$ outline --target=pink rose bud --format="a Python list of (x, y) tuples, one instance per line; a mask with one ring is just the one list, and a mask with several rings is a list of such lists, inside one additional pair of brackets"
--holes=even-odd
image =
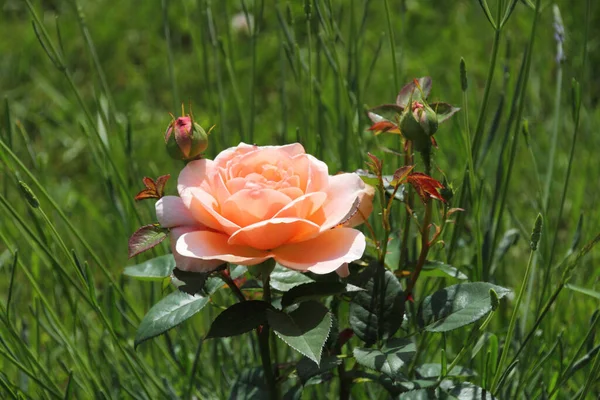
[(171, 157), (175, 159), (187, 161), (195, 159), (208, 147), (208, 135), (200, 125), (194, 122), (190, 115), (177, 118), (171, 122), (165, 134), (165, 141), (168, 153)]

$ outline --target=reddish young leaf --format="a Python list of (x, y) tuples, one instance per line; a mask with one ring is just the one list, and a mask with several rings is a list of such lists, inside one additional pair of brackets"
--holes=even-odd
[(150, 224), (141, 227), (131, 236), (128, 243), (129, 251), (129, 258), (141, 253), (154, 247), (163, 241), (167, 237), (168, 229), (162, 228), (157, 224)]
[(466, 211), (464, 209), (460, 208), (452, 208), (448, 210), (447, 216), (449, 216), (456, 212), (462, 211)]
[(381, 160), (374, 155), (370, 153), (368, 153), (368, 157), (370, 158), (371, 162), (367, 163), (373, 173), (379, 178), (381, 177), (382, 171), (382, 160)]
[(164, 195), (164, 189), (166, 184), (170, 177), (170, 174), (166, 174), (168, 175), (163, 175), (158, 177), (156, 181), (156, 191), (159, 196), (161, 199)]
[(397, 125), (389, 121), (379, 121), (381, 122), (377, 122), (371, 126), (371, 127), (367, 130), (372, 131), (376, 134), (374, 135), (378, 135), (381, 133), (391, 133), (400, 134), (400, 130)]
[(138, 193), (134, 198), (137, 201), (145, 199), (153, 198), (160, 199), (164, 194), (164, 187), (170, 176), (169, 174), (157, 177), (156, 183), (152, 178), (146, 177), (143, 178), (143, 182), (146, 188)]
[(137, 201), (138, 201), (151, 198), (157, 198), (157, 195), (155, 190), (149, 189), (145, 189), (141, 191), (133, 198)]
[(427, 175), (419, 172), (411, 173), (407, 178), (408, 182), (415, 188), (422, 201), (426, 203), (430, 197), (437, 199), (445, 203), (447, 201), (439, 194), (438, 189), (443, 187), (442, 183)]
[(414, 168), (414, 165), (409, 165), (401, 167), (400, 168), (396, 170), (393, 176), (393, 180), (389, 183), (394, 187), (405, 182), (407, 177)]

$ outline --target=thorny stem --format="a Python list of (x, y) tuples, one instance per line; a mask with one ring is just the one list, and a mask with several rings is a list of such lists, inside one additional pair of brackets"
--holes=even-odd
[[(266, 324), (256, 329), (260, 350), (262, 365), (263, 367), (269, 395), (269, 399), (273, 400), (278, 399), (275, 378), (271, 361), (269, 340), (270, 336), (270, 330), (268, 325)], [(240, 301), (247, 301), (240, 289), (227, 273), (221, 272), (220, 277), (228, 286)], [(269, 304), (271, 303), (270, 282), (270, 275), (266, 273), (263, 277), (263, 300)]]
[[(414, 197), (412, 188), (409, 185), (406, 195), (406, 203), (408, 206), (405, 211), (406, 211), (402, 236), (399, 261), (400, 265), (397, 268), (406, 268), (408, 261), (408, 240), (410, 228), (412, 217), (413, 201)], [(407, 142), (406, 150), (405, 155), (405, 165), (412, 165), (412, 147), (411, 142)]]
[[(275, 376), (272, 366), (270, 350), (270, 330), (269, 325), (266, 323), (257, 329), (261, 358), (263, 368), (268, 391), (269, 399), (276, 400), (278, 397)], [(263, 300), (269, 304), (271, 303), (270, 278), (270, 272), (262, 275), (263, 284)]]
[(230, 276), (229, 274), (224, 271), (222, 271), (219, 275), (219, 276), (227, 285), (232, 291), (237, 298), (241, 301), (246, 301), (246, 299), (244, 295), (240, 289)]
[(389, 210), (386, 206), (385, 197), (385, 189), (383, 183), (383, 179), (379, 177), (380, 203), (382, 210), (382, 221), (384, 229), (384, 237), (382, 242), (380, 242), (380, 246), (379, 261), (377, 265), (375, 293), (379, 293), (379, 300), (378, 325), (378, 332), (382, 331), (384, 303), (385, 296), (383, 294), (385, 290), (384, 286), (385, 284), (385, 259), (389, 237), (391, 229), (389, 222)]
[(408, 284), (406, 291), (406, 298), (408, 299), (410, 295), (411, 295), (421, 271), (426, 261), (427, 257), (430, 247), (429, 234), (429, 230), (431, 221), (432, 209), (432, 199), (428, 199), (426, 206), (425, 213), (421, 230), (421, 250), (419, 258), (417, 264)]

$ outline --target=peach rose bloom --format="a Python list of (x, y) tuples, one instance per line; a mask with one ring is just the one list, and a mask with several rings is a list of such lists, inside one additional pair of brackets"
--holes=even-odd
[(259, 147), (242, 143), (220, 153), (214, 160), (202, 159), (191, 162), (184, 167), (178, 178), (178, 196), (165, 196), (156, 203), (156, 213), (161, 226), (171, 228), (171, 243), (178, 269), (200, 272), (212, 270), (224, 262), (245, 265), (255, 265), (272, 258), (286, 268), (323, 274), (336, 271), (341, 275), (347, 275), (347, 263), (357, 260), (363, 255), (366, 244), (364, 234), (352, 227), (363, 222), (372, 210), (373, 188), (365, 184), (357, 174), (347, 173), (329, 176), (327, 164), (306, 153), (301, 144)]

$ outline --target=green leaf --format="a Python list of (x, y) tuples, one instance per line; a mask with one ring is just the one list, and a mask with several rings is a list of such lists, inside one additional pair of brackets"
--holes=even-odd
[(163, 241), (168, 236), (168, 229), (162, 228), (157, 224), (150, 224), (140, 227), (137, 231), (133, 233), (128, 242), (129, 254), (129, 259), (141, 253), (154, 247)]
[(421, 273), (423, 276), (436, 277), (450, 277), (462, 280), (466, 280), (469, 278), (467, 276), (456, 268), (452, 266), (439, 261), (426, 261), (424, 265)]
[[(320, 365), (315, 364), (311, 359), (304, 357), (297, 363), (296, 368), (297, 374), (302, 385), (320, 384), (325, 380), (320, 376), (336, 368), (342, 364), (342, 360), (336, 356), (326, 356), (321, 361)], [(320, 377), (322, 379), (313, 379), (316, 377)]]
[(404, 392), (434, 387), (438, 386), (438, 383), (434, 380), (427, 380), (419, 379), (410, 381), (403, 375), (399, 374), (395, 380), (384, 374), (382, 374), (377, 378), (377, 382), (381, 384), (392, 396), (396, 396)]
[(244, 369), (239, 375), (233, 386), (229, 396), (229, 400), (263, 400), (268, 398), (268, 391), (265, 384), (263, 368), (257, 367), (258, 368)]
[(306, 283), (296, 286), (285, 293), (282, 298), (282, 307), (286, 307), (290, 305), (302, 302), (308, 300), (315, 300), (323, 297), (341, 294), (344, 293), (364, 290), (361, 288), (353, 285), (340, 282), (314, 282)]
[(207, 335), (206, 338), (229, 337), (239, 335), (250, 331), (261, 325), (265, 324), (267, 320), (267, 316), (266, 312), (271, 306), (266, 302), (258, 300), (250, 300), (237, 303), (231, 306), (218, 315), (213, 322)]
[(302, 396), (303, 386), (297, 384), (289, 389), (284, 395), (282, 400), (301, 400)]
[(600, 300), (600, 292), (594, 291), (594, 290), (574, 285), (568, 283), (564, 285), (566, 289), (567, 288), (576, 292), (582, 293)]
[(401, 394), (396, 398), (399, 400), (429, 400), (437, 398), (433, 390), (429, 389), (419, 389), (417, 390), (409, 391)]
[[(209, 278), (209, 275), (213, 272), (197, 272), (185, 271), (175, 268), (173, 271), (173, 276), (184, 284), (178, 286), (178, 289), (191, 295), (202, 292), (205, 287)], [(220, 279), (214, 278), (218, 281), (221, 286), (223, 283)]]
[(435, 332), (444, 332), (456, 329), (472, 323), (478, 320), (491, 311), (492, 305), (489, 291), (492, 289), (498, 294), (498, 298), (502, 298), (512, 291), (511, 290), (485, 282), (475, 282), (455, 285), (440, 290), (425, 298), (419, 310), (418, 317), (418, 321), (421, 327), (428, 331)]
[(436, 112), (438, 123), (444, 122), (461, 109), (451, 105), (447, 103), (441, 102), (436, 103), (430, 103), (430, 107)]
[(387, 341), (381, 349), (361, 348), (355, 348), (353, 353), (357, 363), (366, 367), (383, 373), (394, 379), (400, 374), (400, 370), (404, 364), (410, 360), (416, 352), (416, 346), (411, 340), (400, 338), (394, 338)]
[(298, 308), (288, 314), (279, 310), (271, 309), (267, 310), (267, 318), (268, 322), (278, 337), (279, 337), (291, 347), (312, 360), (317, 364), (320, 364), (322, 350), (330, 331), (332, 323), (332, 318), (326, 307), (320, 303), (315, 301), (307, 301), (299, 304)]
[(457, 385), (448, 390), (447, 393), (450, 397), (446, 397), (446, 399), (451, 400), (457, 399), (460, 400), (495, 400), (491, 393), (480, 387), (472, 384), (468, 382), (464, 382)]
[(126, 267), (123, 273), (125, 275), (142, 280), (159, 281), (169, 276), (175, 267), (175, 261), (172, 254), (167, 254), (169, 255), (160, 256), (135, 265)]
[[(423, 378), (436, 378), (441, 376), (441, 364), (427, 363), (429, 364), (423, 364), (416, 368), (416, 372)], [(464, 367), (456, 365), (452, 370), (447, 373), (447, 376), (462, 377), (470, 377), (478, 375), (476, 372)]]
[(143, 318), (137, 331), (134, 343), (134, 347), (136, 347), (145, 341), (161, 334), (180, 324), (201, 310), (208, 302), (210, 298), (199, 295), (192, 295), (179, 291), (174, 291), (154, 305)]
[(378, 176), (367, 171), (362, 169), (359, 169), (354, 172), (363, 180), (364, 184), (365, 183), (375, 187), (378, 185), (379, 181)]
[[(356, 293), (350, 303), (349, 316), (350, 325), (358, 337), (365, 342), (367, 346), (374, 343), (380, 339), (385, 339), (392, 336), (399, 328), (403, 320), (404, 310), (403, 294), (400, 284), (392, 272), (386, 270), (384, 277), (384, 290), (377, 290), (376, 277), (374, 273), (376, 269), (374, 266), (370, 266), (371, 272), (371, 276), (365, 284), (361, 285), (366, 291)], [(383, 298), (383, 306), (382, 321), (379, 321), (379, 313), (381, 302), (380, 298)]]
[(305, 283), (313, 282), (313, 279), (302, 273), (280, 266), (278, 263), (270, 276), (270, 283), (272, 288), (283, 292), (287, 291), (294, 287), (299, 285)]

